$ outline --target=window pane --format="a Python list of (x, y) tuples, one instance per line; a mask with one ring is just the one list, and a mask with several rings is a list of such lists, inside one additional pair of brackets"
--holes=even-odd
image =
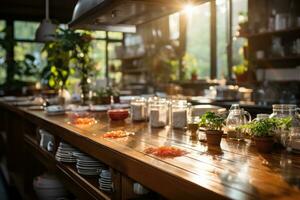
[(119, 84), (121, 81), (122, 76), (121, 69), (122, 61), (118, 59), (110, 59), (109, 62), (109, 77), (112, 81), (113, 85)]
[(92, 37), (95, 38), (99, 38), (99, 39), (107, 37), (106, 36), (106, 32), (104, 31), (93, 31), (92, 33)]
[(0, 46), (0, 85), (4, 83), (5, 82), (6, 74), (5, 66), (4, 62), (5, 62), (6, 51)]
[[(5, 82), (6, 74), (5, 65), (4, 65), (6, 53), (5, 49), (2, 48), (2, 46), (0, 46), (0, 85), (4, 83)], [(4, 20), (0, 20), (0, 39), (3, 39), (5, 37), (5, 33), (1, 31), (4, 31), (6, 24)]]
[(123, 33), (119, 32), (108, 32), (108, 38), (111, 39), (117, 39), (122, 40), (123, 38)]
[[(236, 33), (238, 30), (238, 23), (239, 13), (241, 12), (246, 13), (248, 10), (248, 1), (246, 0), (233, 0), (233, 8), (232, 12), (233, 18), (233, 28), (232, 26), (233, 35), (236, 35)], [(246, 39), (238, 37), (234, 37), (233, 40), (233, 53), (233, 65), (237, 65), (243, 62), (244, 57), (243, 56), (242, 46), (246, 43)]]
[(188, 12), (187, 15), (188, 20), (187, 27), (187, 44), (186, 48), (187, 58), (185, 62), (185, 73), (189, 79), (193, 71), (201, 78), (208, 78), (210, 75), (210, 3), (206, 3), (193, 8), (192, 12)]
[(39, 25), (39, 23), (37, 22), (31, 22), (19, 21), (15, 21), (14, 24), (14, 34), (16, 39), (23, 39), (34, 40), (35, 38), (35, 33)]
[(227, 9), (227, 5), (226, 7), (227, 0), (218, 0), (216, 1), (217, 9), (217, 78), (224, 78), (228, 76), (227, 57)]
[(5, 33), (3, 32), (6, 26), (6, 24), (4, 20), (0, 20), (0, 39), (3, 39), (5, 37)]
[(108, 55), (109, 59), (112, 59), (117, 58), (116, 51), (115, 52), (116, 47), (122, 46), (122, 43), (120, 42), (110, 42), (108, 45)]
[(120, 74), (121, 68), (121, 64), (122, 64), (121, 60), (117, 59), (114, 58), (118, 57), (116, 55), (116, 47), (118, 47), (122, 45), (122, 43), (120, 42), (113, 42), (109, 43), (108, 44), (108, 49), (109, 67), (109, 78), (112, 79), (114, 84), (118, 84), (121, 80), (121, 72)]
[(179, 12), (174, 14), (173, 14), (169, 16), (169, 25), (170, 39), (174, 40), (179, 38), (180, 30), (180, 14)]
[(97, 78), (104, 78), (105, 76), (105, 41), (95, 40), (94, 39), (91, 43), (92, 49), (91, 47), (90, 55), (91, 57), (94, 61), (96, 66), (97, 74), (96, 73)]
[(26, 54), (34, 55), (35, 59), (34, 63), (38, 66), (42, 68), (45, 66), (46, 66), (46, 54), (41, 52), (44, 45), (45, 44), (38, 43), (22, 42), (18, 42), (16, 46), (14, 48), (15, 57), (13, 58), (17, 61), (25, 60), (24, 59)]

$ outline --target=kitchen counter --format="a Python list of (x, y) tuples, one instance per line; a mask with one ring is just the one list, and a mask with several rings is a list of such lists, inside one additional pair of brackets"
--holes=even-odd
[[(169, 199), (292, 199), (300, 199), (300, 156), (295, 154), (287, 154), (284, 150), (277, 149), (271, 154), (259, 154), (250, 142), (240, 143), (222, 138), (221, 147), (208, 148), (206, 144), (191, 139), (189, 132), (181, 130), (173, 130), (169, 128), (159, 129), (149, 128), (148, 123), (132, 123), (129, 118), (123, 122), (110, 122), (105, 113), (101, 112), (95, 113), (98, 123), (90, 127), (81, 128), (70, 124), (66, 115), (58, 116), (47, 116), (43, 111), (31, 111), (24, 107), (19, 108), (0, 101), (0, 110), (3, 114), (1, 119), (8, 124), (6, 128), (7, 132), (17, 133), (17, 127), (11, 128), (12, 123), (19, 124), (22, 128), (22, 135), (18, 131), (19, 136), (25, 137), (25, 146), (35, 143), (35, 133), (30, 133), (38, 127), (45, 129), (56, 137), (65, 141), (105, 163), (115, 170), (120, 177), (127, 177), (140, 183), (159, 194)], [(164, 145), (171, 145), (184, 149), (189, 153), (184, 156), (173, 158), (162, 158), (147, 154), (143, 151), (149, 147), (156, 147)], [(127, 138), (119, 139), (108, 139), (103, 137), (104, 133), (112, 130), (125, 130), (136, 133)], [(116, 194), (105, 196), (109, 199), (125, 199), (126, 194), (123, 182), (114, 180)], [(41, 152), (37, 157), (44, 162), (47, 166), (53, 156)], [(80, 184), (74, 178), (68, 182), (70, 187), (75, 184), (89, 191), (88, 185)], [(53, 165), (58, 170), (67, 171), (67, 165), (58, 162)], [(8, 137), (12, 137), (12, 140), (21, 140), (21, 138), (13, 137), (7, 133)], [(39, 151), (38, 146), (35, 146), (32, 154)], [(48, 155), (49, 159), (43, 159), (44, 155)], [(74, 171), (72, 176), (79, 176)], [(94, 193), (100, 192), (95, 189)], [(96, 200), (98, 196), (94, 194)], [(16, 151), (14, 147), (9, 146)]]

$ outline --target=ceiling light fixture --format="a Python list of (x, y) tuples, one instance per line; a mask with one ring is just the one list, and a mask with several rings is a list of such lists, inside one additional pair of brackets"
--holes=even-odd
[(55, 36), (56, 28), (57, 30), (57, 25), (52, 23), (49, 17), (49, 0), (45, 0), (46, 5), (45, 6), (45, 18), (40, 24), (36, 31), (36, 41), (40, 42), (44, 42), (54, 40)]

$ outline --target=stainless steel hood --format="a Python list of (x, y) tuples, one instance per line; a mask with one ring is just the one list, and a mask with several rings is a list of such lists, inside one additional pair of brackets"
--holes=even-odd
[(183, 9), (185, 5), (190, 4), (194, 4), (206, 2), (205, 0), (79, 0), (74, 10), (73, 18), (69, 25), (71, 28), (78, 29), (103, 30), (112, 31), (131, 32), (135, 32), (137, 26), (162, 17), (173, 13)]

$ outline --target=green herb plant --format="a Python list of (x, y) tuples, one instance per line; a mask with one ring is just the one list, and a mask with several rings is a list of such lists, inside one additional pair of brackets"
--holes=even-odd
[(225, 125), (225, 118), (213, 112), (206, 112), (205, 114), (201, 116), (199, 124), (200, 127), (203, 127), (207, 129), (208, 130), (212, 130), (221, 131), (223, 126)]
[(116, 88), (110, 87), (101, 87), (103, 88), (99, 88), (99, 89), (94, 91), (94, 93), (95, 93), (97, 97), (106, 97), (115, 96), (119, 96), (119, 92)]
[(289, 128), (291, 125), (291, 118), (289, 117), (285, 118), (280, 118), (282, 119), (274, 118), (269, 118), (256, 121), (253, 121), (247, 124), (239, 126), (237, 129), (238, 131), (242, 131), (247, 133), (253, 137), (271, 137), (275, 135), (276, 134), (276, 130), (281, 129), (289, 129)]
[(248, 62), (247, 60), (243, 60), (245, 61), (241, 64), (233, 66), (232, 70), (236, 75), (240, 75), (245, 74), (248, 70)]

